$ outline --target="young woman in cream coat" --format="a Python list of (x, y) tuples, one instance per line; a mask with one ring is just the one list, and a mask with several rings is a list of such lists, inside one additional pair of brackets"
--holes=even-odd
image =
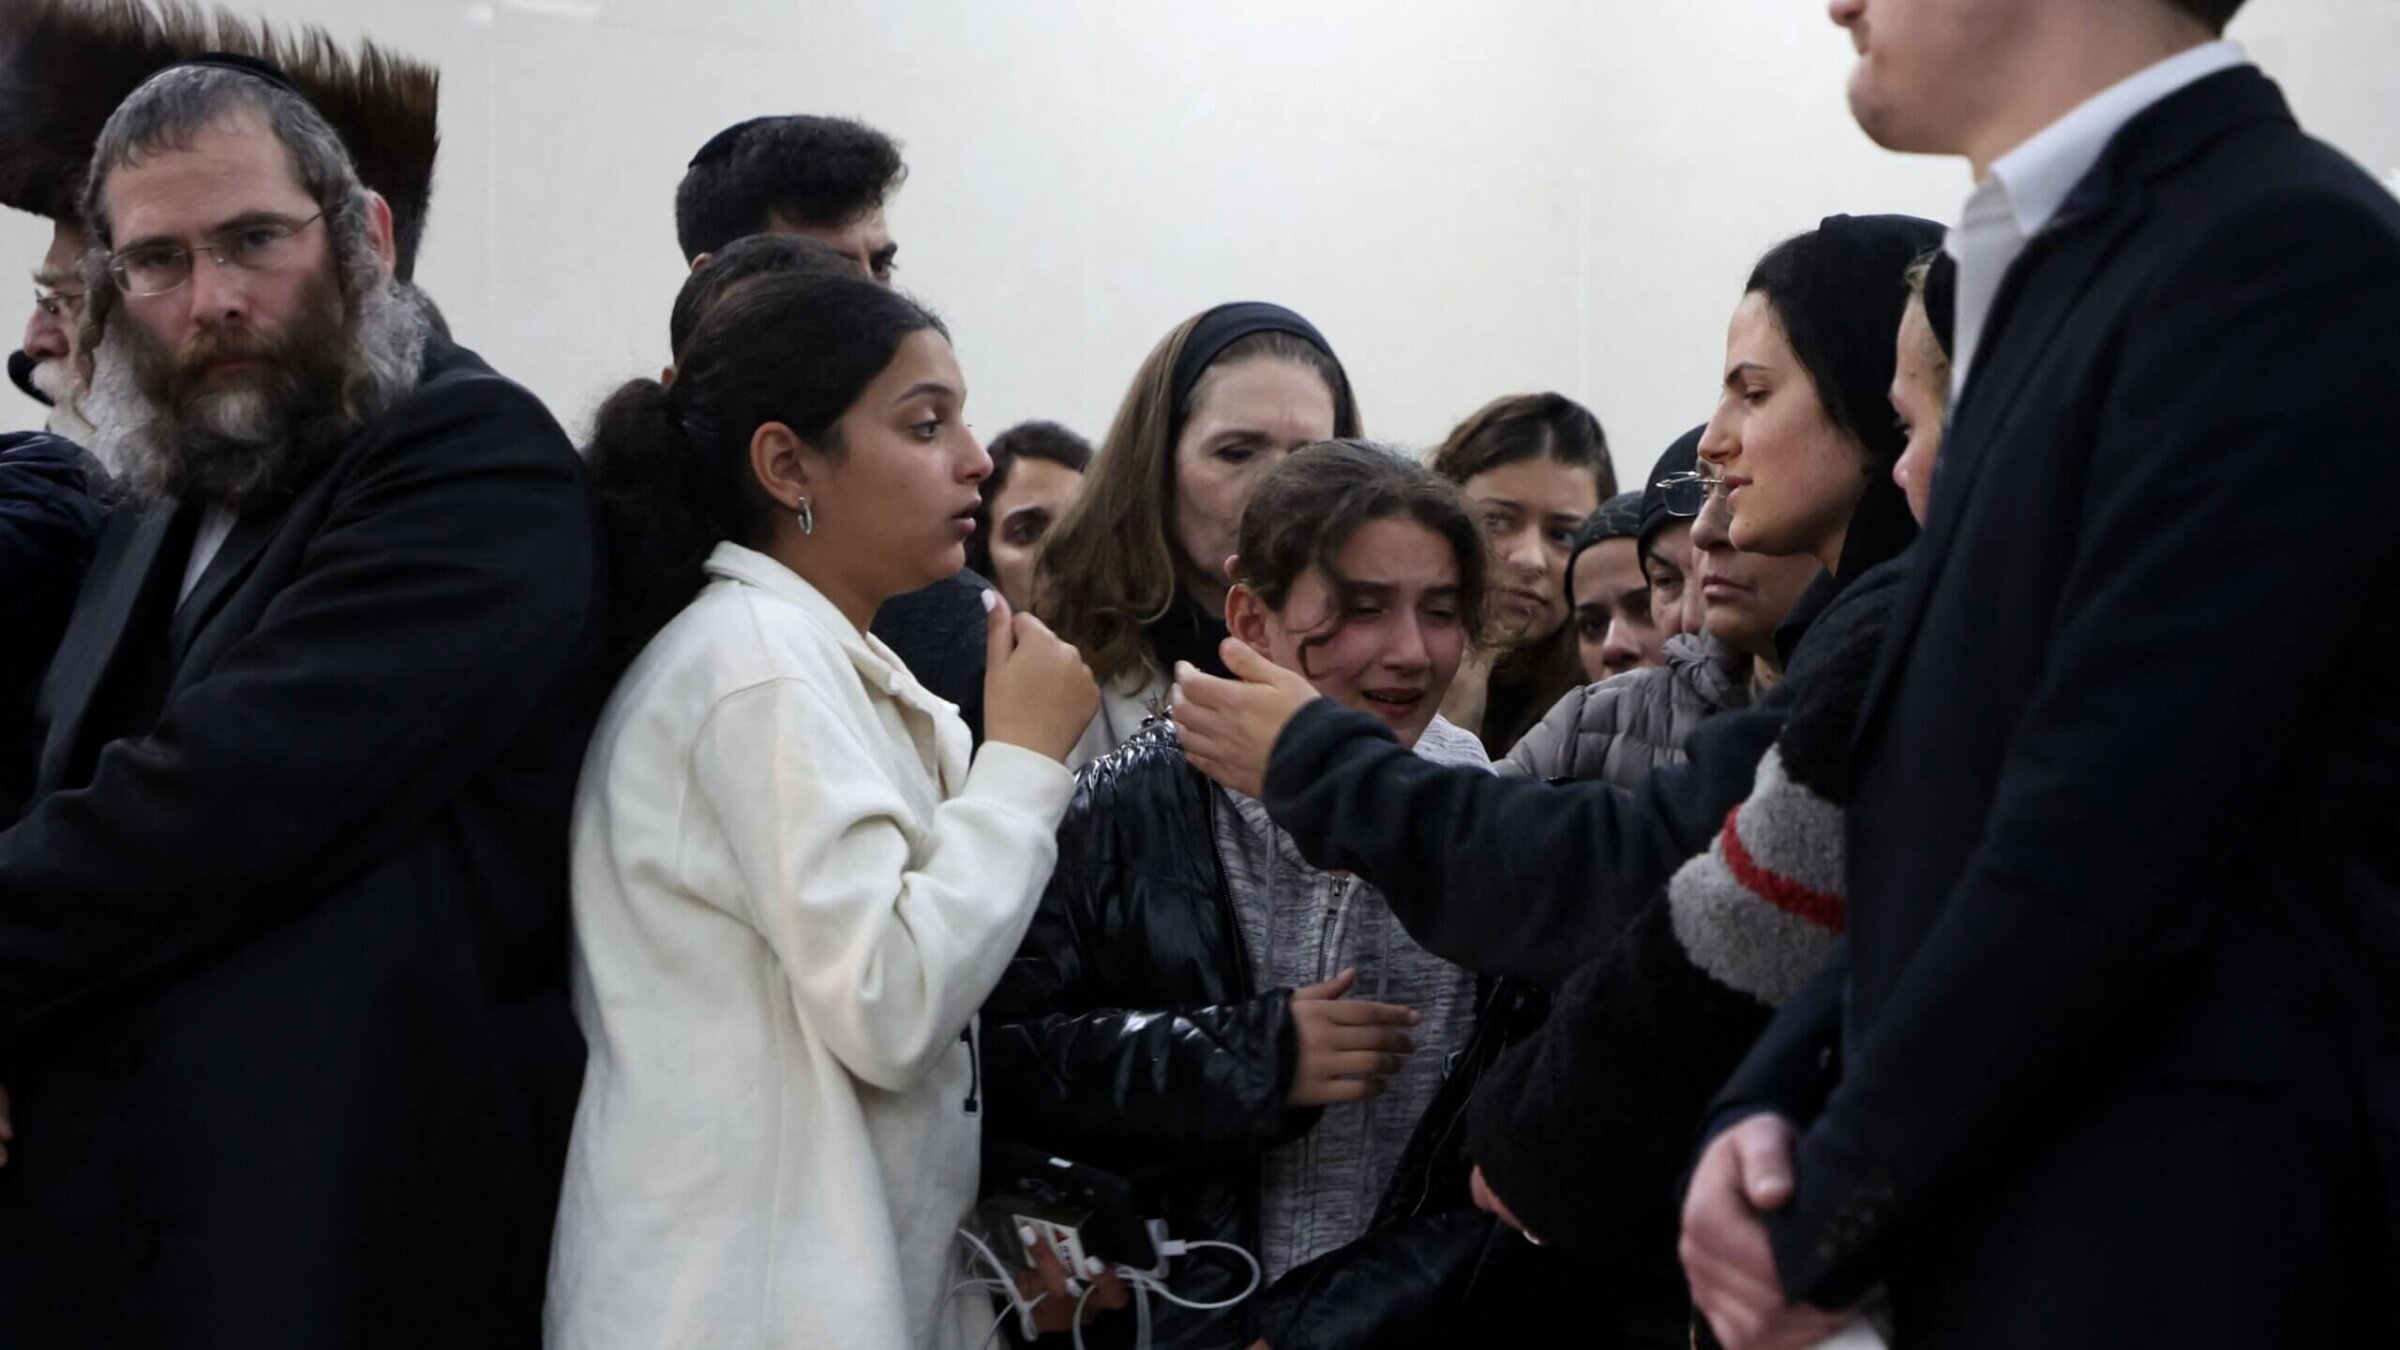
[(966, 389), (940, 322), (907, 299), (866, 281), (765, 277), (735, 287), (703, 319), (671, 388), (638, 380), (615, 394), (600, 414), (590, 458), (610, 526), (621, 654), (637, 650), (602, 718), (582, 780), (573, 836), (576, 1008), (591, 1048), (565, 1178), (546, 1317), (549, 1344), (579, 1350), (852, 1346), (970, 1350), (992, 1322), (983, 1298), (953, 1293), (965, 1274), (954, 1235), (975, 1197), (980, 1106), (973, 1017), (1026, 928), (1054, 861), (1053, 835), (1072, 788), (1061, 760), (1094, 714), (1098, 694), (1079, 656), (1034, 619), (996, 607), (990, 627), (986, 746), (971, 761), (965, 725), (866, 630), (879, 603), (958, 569), (989, 461), (960, 419)]

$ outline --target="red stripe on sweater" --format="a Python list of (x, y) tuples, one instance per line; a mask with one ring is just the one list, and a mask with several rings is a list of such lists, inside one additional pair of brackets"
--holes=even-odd
[(1726, 861), (1737, 882), (1775, 907), (1838, 934), (1844, 930), (1846, 907), (1843, 896), (1820, 891), (1758, 865), (1741, 841), (1737, 826), (1738, 806), (1728, 815), (1720, 836)]

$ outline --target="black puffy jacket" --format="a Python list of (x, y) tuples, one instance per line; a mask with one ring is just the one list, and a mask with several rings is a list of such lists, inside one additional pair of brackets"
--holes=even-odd
[[(1298, 1051), (1287, 989), (1258, 990), (1214, 843), (1213, 787), (1188, 763), (1167, 726), (1153, 726), (1085, 770), (1059, 832), (1059, 864), (1023, 944), (984, 1009), (982, 1025), (988, 1132), (1131, 1178), (1146, 1197), (1146, 1217), (1164, 1219), (1174, 1240), (1224, 1240), (1254, 1251), (1260, 1153), (1306, 1133), (1319, 1114), (1284, 1107)], [(1209, 1315), (1156, 1304), (1152, 1343), (1162, 1350), (1244, 1347), (1253, 1339), (1249, 1306)], [(1177, 1295), (1196, 1302), (1223, 1302), (1250, 1284), (1249, 1267), (1230, 1254), (1207, 1249), (1174, 1260), (1167, 1281)], [(1087, 1345), (1131, 1345), (1134, 1319), (1120, 1315), (1086, 1329)]]

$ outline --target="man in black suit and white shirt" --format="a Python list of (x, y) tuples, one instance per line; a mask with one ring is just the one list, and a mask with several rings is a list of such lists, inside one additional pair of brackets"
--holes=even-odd
[[(1683, 1255), (1699, 1307), (1733, 1350), (1806, 1344), (1880, 1286), (1903, 1347), (2391, 1344), (2400, 1297), (2393, 1224), (2400, 1207), (2400, 727), (2387, 676), (2400, 660), (2400, 447), (2390, 372), (2400, 353), (2400, 204), (2355, 165), (2300, 132), (2277, 89), (2220, 38), (2237, 0), (1833, 0), (1860, 53), (1850, 98), (1861, 125), (1887, 148), (1967, 156), (1978, 182), (1947, 247), (1958, 259), (1957, 396), (1926, 530), (1856, 732), (1847, 957), (1784, 1011), (1725, 1093), (1686, 1204)], [(2266, 613), (2298, 642), (2245, 642), (2239, 626)]]
[(33, 804), (0, 838), (0, 1066), (16, 1125), (0, 1181), (0, 1321), (12, 1346), (517, 1346), (537, 1344), (548, 1239), (583, 1052), (566, 1000), (566, 816), (592, 710), (602, 602), (594, 508), (571, 445), (534, 398), (437, 334), (416, 293), (394, 279), (393, 217), (320, 113), (274, 69), (216, 56), (164, 70), (124, 100), (99, 138), (83, 206), (106, 266), (93, 274), (84, 349), (96, 363), (86, 408), (133, 498), (109, 523), (38, 699), (43, 734)]

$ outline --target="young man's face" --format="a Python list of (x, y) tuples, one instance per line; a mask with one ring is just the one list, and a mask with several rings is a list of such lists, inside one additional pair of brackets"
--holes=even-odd
[(890, 285), (893, 278), (897, 245), (892, 239), (883, 208), (878, 206), (844, 224), (830, 227), (801, 224), (778, 214), (771, 217), (768, 232), (812, 238), (828, 244), (856, 260), (865, 276), (883, 285)]
[(2022, 82), (2012, 71), (2030, 7), (2026, 0), (1828, 0), (1829, 17), (1849, 33), (1859, 58), (1849, 81), (1848, 98), (1856, 122), (1878, 144), (1895, 151), (1937, 154), (1965, 154), (1976, 132), (2004, 111), (2008, 92)]

